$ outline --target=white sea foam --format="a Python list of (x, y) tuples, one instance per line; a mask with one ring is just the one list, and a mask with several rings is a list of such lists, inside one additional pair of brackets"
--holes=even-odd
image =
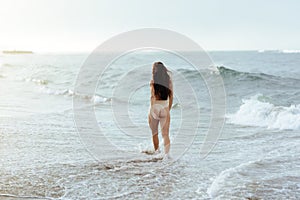
[(296, 147), (296, 145), (287, 146), (287, 148), (283, 147), (280, 147), (280, 151), (274, 150), (278, 153), (272, 154), (264, 158), (243, 163), (234, 167), (229, 168), (223, 171), (214, 178), (206, 193), (213, 199), (229, 199), (233, 196), (237, 196), (252, 199), (256, 199), (256, 197), (268, 197), (271, 192), (274, 196), (281, 197), (278, 199), (285, 199), (292, 196), (298, 188), (297, 183), (299, 179), (297, 169), (294, 167), (299, 163), (297, 155), (298, 154), (292, 155), (288, 153), (285, 154), (281, 152), (285, 151), (289, 148)]
[(94, 104), (97, 104), (106, 102), (110, 101), (110, 98), (108, 98), (102, 97), (98, 95), (94, 95), (91, 99)]
[(247, 170), (246, 170), (248, 166), (253, 164), (255, 162), (249, 162), (247, 163), (242, 163), (242, 164), (235, 167), (230, 168), (223, 171), (215, 178), (210, 186), (207, 190), (207, 194), (212, 198), (220, 197), (224, 191), (224, 188), (235, 188), (239, 182), (239, 180), (244, 180), (245, 182), (247, 175)]
[(282, 53), (300, 53), (300, 50), (282, 50)]
[(27, 82), (31, 82), (41, 85), (47, 85), (48, 84), (48, 80), (46, 80), (35, 78), (28, 78), (24, 79), (21, 79)]
[(300, 105), (292, 105), (288, 107), (282, 106), (276, 106), (268, 102), (264, 102), (259, 100), (263, 96), (259, 94), (254, 96), (249, 99), (243, 100), (243, 104), (242, 104), (237, 112), (233, 114), (230, 114), (226, 117), (228, 118), (227, 122), (234, 124), (253, 126), (257, 126), (266, 127), (270, 129), (285, 129), (300, 130)]
[(79, 98), (88, 100), (94, 103), (94, 104), (105, 103), (103, 102), (108, 102), (112, 99), (104, 97), (96, 94), (92, 95), (83, 94), (77, 93), (70, 89), (58, 90), (51, 89), (47, 87), (44, 87), (40, 90), (45, 93), (50, 95), (54, 95), (61, 96), (59, 95), (66, 96), (77, 97)]
[(259, 53), (282, 53), (282, 50), (278, 50), (274, 49), (275, 50), (267, 49), (261, 49), (256, 51)]
[(281, 50), (270, 50), (260, 49), (262, 50), (257, 50), (258, 53), (269, 53), (267, 52), (272, 53), (300, 53), (300, 50), (293, 50), (289, 49)]

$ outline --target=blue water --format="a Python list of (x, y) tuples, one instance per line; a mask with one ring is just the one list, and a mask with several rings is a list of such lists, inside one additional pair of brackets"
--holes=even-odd
[[(88, 58), (88, 54), (64, 54), (0, 55), (0, 197), (67, 199), (136, 199), (140, 198), (153, 199), (243, 199), (247, 198), (270, 199), (297, 199), (300, 195), (300, 147), (300, 53), (276, 51), (240, 51), (208, 52), (215, 68), (203, 72), (213, 79), (218, 76), (222, 76), (226, 94), (226, 120), (220, 137), (215, 147), (205, 159), (200, 158), (200, 148), (204, 140), (210, 119), (211, 105), (209, 93), (201, 74), (195, 68), (179, 57), (165, 52), (142, 52), (126, 54), (107, 67), (97, 86), (94, 94), (75, 93), (74, 86), (80, 69)], [(151, 63), (161, 60), (175, 74), (180, 74), (194, 87), (200, 113), (199, 126), (197, 130), (187, 128), (178, 133), (181, 126), (183, 109), (179, 98), (180, 94), (175, 94), (174, 104), (171, 114), (170, 136), (171, 140), (171, 153), (182, 148), (174, 143), (181, 134), (189, 139), (195, 136), (192, 143), (187, 143), (188, 149), (183, 156), (173, 163), (162, 159), (163, 153), (156, 155), (146, 155), (140, 152), (152, 149), (150, 130), (146, 129), (135, 136), (128, 125), (122, 132), (116, 120), (122, 119), (122, 113), (113, 109), (112, 105), (121, 104), (123, 99), (113, 93), (115, 88), (133, 84), (141, 79), (146, 82), (132, 93), (129, 100), (125, 102), (128, 106), (128, 115), (133, 125), (147, 128), (147, 114), (149, 106), (149, 83), (151, 76)], [(81, 126), (92, 138), (89, 143), (85, 143), (78, 133), (73, 107), (74, 101), (80, 102), (82, 114), (92, 108), (95, 114), (97, 124), (105, 138), (97, 138), (97, 132), (88, 129), (90, 121), (83, 118)], [(140, 74), (133, 74), (123, 82), (119, 82), (128, 72), (141, 62), (145, 63), (146, 69)], [(103, 161), (93, 154), (94, 148), (104, 149)], [(174, 86), (178, 88), (183, 84), (174, 78)], [(93, 73), (85, 79), (88, 84)], [(190, 56), (197, 56), (196, 52), (190, 52)], [(191, 117), (190, 122), (196, 120)]]

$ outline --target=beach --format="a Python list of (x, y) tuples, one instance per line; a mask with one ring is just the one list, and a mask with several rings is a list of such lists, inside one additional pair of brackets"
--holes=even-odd
[[(215, 147), (204, 159), (200, 157), (200, 149), (206, 136), (210, 119), (211, 107), (210, 96), (204, 81), (198, 70), (176, 55), (161, 51), (142, 51), (132, 52), (118, 59), (109, 66), (99, 81), (94, 94), (79, 94), (74, 91), (77, 75), (89, 53), (39, 53), (19, 55), (0, 54), (0, 199), (38, 198), (43, 199), (263, 199), (297, 199), (300, 195), (300, 77), (300, 52), (290, 50), (277, 50), (273, 51), (261, 50), (259, 51), (215, 51), (207, 52), (217, 70), (210, 70), (209, 65), (204, 73), (209, 74), (212, 79), (216, 76), (222, 77), (226, 94), (226, 111), (224, 127)], [(147, 155), (141, 152), (153, 149), (150, 129), (136, 137), (124, 134), (117, 125), (112, 106), (114, 102), (123, 101), (112, 93), (127, 70), (142, 60), (146, 64), (142, 76), (147, 84), (151, 78), (151, 63), (161, 61), (173, 72), (181, 75), (194, 87), (200, 113), (198, 129), (184, 129), (178, 133), (182, 119), (182, 109), (175, 90), (183, 83), (174, 81), (175, 95), (171, 116), (170, 135), (171, 139), (171, 153), (180, 147), (172, 146), (177, 134), (193, 138), (193, 142), (187, 145), (187, 149), (182, 156), (172, 163), (166, 164), (160, 155)], [(97, 159), (89, 150), (94, 148), (83, 142), (76, 125), (73, 106), (73, 101), (79, 101), (83, 111), (90, 105), (94, 111), (96, 119), (102, 133), (108, 142), (94, 141), (101, 147), (109, 144), (114, 149), (108, 149), (102, 159)], [(145, 84), (135, 91), (128, 102), (130, 119), (135, 125), (147, 127), (150, 95), (149, 85)], [(126, 84), (134, 84), (135, 79), (131, 78)], [(163, 146), (161, 142), (161, 150), (163, 155)]]

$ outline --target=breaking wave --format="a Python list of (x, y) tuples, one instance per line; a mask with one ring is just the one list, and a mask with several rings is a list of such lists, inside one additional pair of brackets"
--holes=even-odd
[(289, 107), (285, 106), (277, 106), (267, 101), (268, 98), (260, 94), (256, 94), (258, 95), (253, 96), (249, 99), (243, 99), (242, 104), (237, 112), (233, 114), (230, 114), (226, 117), (228, 118), (227, 122), (229, 123), (241, 125), (266, 127), (270, 129), (277, 129), (284, 130), (282, 129), (300, 130), (300, 105), (290, 105)]
[(96, 104), (108, 102), (112, 101), (111, 100), (111, 98), (104, 97), (97, 94), (91, 95), (77, 93), (70, 89), (58, 90), (56, 90), (45, 87), (44, 89), (43, 87), (43, 92), (50, 95), (65, 96), (75, 97), (80, 98), (84, 100), (87, 100)]

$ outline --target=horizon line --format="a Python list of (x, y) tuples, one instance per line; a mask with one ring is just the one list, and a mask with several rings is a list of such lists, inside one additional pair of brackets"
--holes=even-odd
[[(34, 50), (21, 48), (19, 49), (14, 48), (16, 49), (1, 49), (0, 52), (2, 54), (6, 54), (2, 52), (9, 51), (29, 51), (33, 53), (34, 54), (45, 54), (50, 53), (48, 54), (55, 53), (60, 53), (65, 54), (63, 53), (68, 53), (73, 54), (71, 53), (78, 54), (84, 54), (93, 52), (96, 49), (92, 50), (82, 50), (84, 51), (77, 50), (79, 51), (69, 50), (56, 51), (50, 50), (40, 50), (36, 51)], [(203, 48), (203, 51), (212, 52), (231, 52), (236, 51), (234, 52), (241, 51), (239, 52), (245, 51), (243, 52), (249, 51), (247, 52), (251, 51), (264, 52), (273, 51), (295, 53), (300, 53), (300, 48), (298, 49), (210, 49), (204, 50)], [(179, 50), (180, 53), (180, 51), (185, 52), (194, 52), (197, 50)], [(118, 51), (113, 51), (116, 52)]]

